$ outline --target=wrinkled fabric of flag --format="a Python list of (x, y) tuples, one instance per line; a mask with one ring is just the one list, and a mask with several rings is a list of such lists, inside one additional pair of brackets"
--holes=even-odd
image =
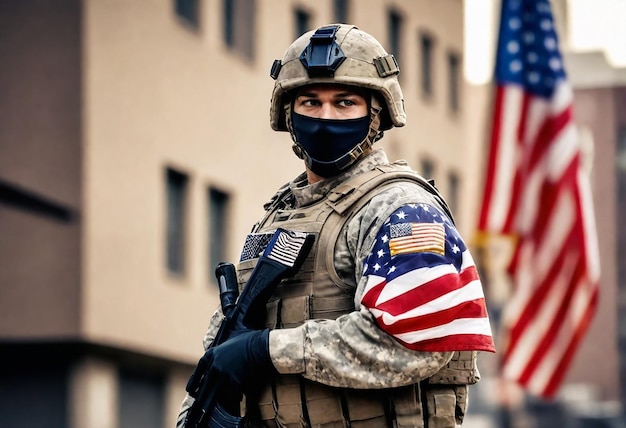
[(372, 251), (364, 262), (363, 275), (367, 277), (367, 283), (361, 303), (374, 315), (380, 328), (411, 349), (418, 351), (436, 352), (473, 350), (495, 352), (493, 340), (481, 282), (474, 262), (464, 242), (453, 224), (441, 210), (430, 204), (415, 204), (402, 207), (394, 212), (378, 233)]
[(590, 180), (581, 163), (582, 153), (573, 111), (573, 91), (567, 79), (549, 0), (510, 0), (502, 3), (495, 78), (496, 82), (491, 141), (486, 174), (484, 196), (478, 230), (488, 240), (490, 236), (508, 236), (513, 238), (514, 250), (508, 269), (513, 286), (511, 295), (503, 309), (500, 325), (503, 348), (501, 367), (503, 377), (515, 381), (530, 393), (548, 399), (554, 397), (563, 381), (567, 370), (595, 314), (598, 301), (600, 264)]

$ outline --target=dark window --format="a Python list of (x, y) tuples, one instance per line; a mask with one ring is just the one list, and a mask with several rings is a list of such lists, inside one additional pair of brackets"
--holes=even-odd
[(302, 9), (298, 8), (294, 11), (295, 31), (295, 36), (296, 38), (300, 36), (306, 32), (310, 30), (310, 14)]
[(348, 7), (349, 0), (333, 0), (333, 9), (334, 19), (336, 23), (348, 23)]
[(119, 377), (119, 394), (118, 398), (119, 420), (119, 427), (124, 428), (147, 427), (164, 427), (165, 389), (165, 382), (162, 376), (124, 370), (120, 370)]
[(211, 279), (215, 279), (214, 274), (215, 269), (220, 262), (226, 261), (227, 232), (228, 224), (228, 214), (230, 198), (228, 194), (214, 188), (210, 188), (208, 193), (209, 215), (209, 235), (208, 239), (209, 245), (209, 270)]
[(400, 69), (402, 69), (401, 56), (402, 32), (402, 28), (403, 20), (401, 14), (396, 11), (391, 10), (388, 14), (388, 27), (389, 49), (389, 53), (393, 54), (397, 61)]
[(432, 161), (427, 159), (423, 159), (421, 162), (421, 171), (419, 172), (421, 176), (427, 179), (433, 179), (434, 171), (434, 165)]
[(254, 44), (256, 3), (255, 0), (223, 0), (224, 21), (224, 40), (227, 46), (251, 61), (254, 57)]
[(421, 67), (421, 82), (422, 94), (424, 98), (430, 98), (433, 94), (433, 56), (434, 42), (431, 36), (423, 33), (419, 36)]
[(458, 54), (452, 52), (448, 54), (448, 72), (449, 86), (448, 90), (449, 100), (449, 107), (452, 112), (458, 112), (459, 108), (459, 101), (461, 79), (460, 70), (460, 58)]
[(175, 0), (175, 10), (176, 14), (186, 22), (194, 27), (199, 27), (199, 0)]
[(459, 207), (459, 178), (457, 174), (451, 171), (448, 175), (448, 191), (446, 196), (446, 200), (452, 212), (456, 212)]
[(186, 175), (172, 169), (167, 169), (166, 174), (167, 198), (167, 266), (170, 272), (180, 274), (184, 272), (185, 223), (186, 215), (186, 199), (188, 179)]
[[(52, 352), (43, 352), (39, 355), (47, 357), (32, 358), (28, 357), (18, 361), (6, 362), (0, 372), (0, 427), (70, 427), (67, 414), (69, 390), (68, 383), (69, 370), (64, 364), (60, 365), (56, 363), (54, 358), (47, 359), (55, 354), (53, 349)], [(7, 351), (3, 350), (5, 359)]]

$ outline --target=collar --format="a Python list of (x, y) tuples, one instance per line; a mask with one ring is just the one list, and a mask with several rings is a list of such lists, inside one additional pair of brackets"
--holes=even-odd
[(315, 203), (322, 199), (334, 188), (351, 178), (360, 174), (371, 170), (377, 166), (389, 163), (386, 154), (382, 148), (375, 150), (356, 163), (349, 169), (334, 177), (331, 177), (312, 184), (308, 184), (305, 173), (301, 174), (288, 184), (294, 197), (296, 207), (306, 206)]

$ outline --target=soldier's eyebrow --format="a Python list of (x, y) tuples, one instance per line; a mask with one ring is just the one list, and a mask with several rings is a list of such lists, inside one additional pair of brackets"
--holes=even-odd
[(352, 96), (358, 96), (363, 97), (363, 96), (360, 92), (356, 91), (348, 90), (344, 90), (346, 91), (339, 92), (334, 94), (334, 98), (342, 98)]
[(312, 91), (304, 91), (296, 94), (296, 98), (302, 97), (315, 98), (319, 97), (319, 96), (316, 92)]
[[(337, 99), (339, 98), (343, 98), (351, 96), (359, 96), (365, 98), (361, 92), (348, 89), (338, 92), (333, 94), (333, 98)], [(313, 98), (319, 98), (320, 95), (314, 91), (305, 91), (307, 90), (301, 92), (296, 95), (296, 99), (300, 97)]]

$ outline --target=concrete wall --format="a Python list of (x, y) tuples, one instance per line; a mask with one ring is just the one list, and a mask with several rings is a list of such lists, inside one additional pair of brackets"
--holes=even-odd
[(49, 1), (45, 0), (5, 1), (0, 2), (0, 81), (0, 178), (4, 193), (0, 201), (0, 336), (15, 339), (77, 336), (80, 319), (80, 252), (82, 151), (81, 146), (82, 117), (81, 112), (81, 6), (78, 0)]

